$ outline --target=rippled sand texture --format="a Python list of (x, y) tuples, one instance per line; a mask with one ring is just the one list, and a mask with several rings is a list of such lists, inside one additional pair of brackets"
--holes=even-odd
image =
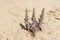
[[(0, 0), (0, 40), (60, 40), (60, 0)], [(26, 31), (22, 29), (21, 28), (19, 24), (20, 23), (24, 24), (24, 21), (25, 11), (24, 11), (27, 7), (30, 12), (28, 13), (29, 15), (29, 20), (31, 17), (32, 13), (32, 9), (35, 8), (36, 17), (38, 20), (40, 13), (41, 15), (42, 8), (45, 8), (44, 20), (42, 26), (43, 24), (42, 29), (42, 33), (41, 31), (37, 32), (35, 37), (32, 37), (29, 32)]]

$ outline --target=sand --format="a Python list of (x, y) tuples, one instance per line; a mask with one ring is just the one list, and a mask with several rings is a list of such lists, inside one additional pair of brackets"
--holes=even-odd
[[(60, 40), (60, 0), (0, 0), (0, 40)], [(44, 18), (43, 22), (42, 26), (43, 24), (42, 29), (42, 33), (41, 31), (37, 32), (35, 37), (32, 37), (29, 32), (28, 32), (23, 29), (22, 30), (19, 24), (20, 23), (24, 24), (24, 21), (25, 11), (24, 11), (27, 7), (29, 11), (28, 15), (29, 13), (29, 20), (31, 17), (32, 13), (32, 9), (35, 8), (36, 18), (38, 19), (40, 14), (41, 14), (42, 9), (45, 8)]]

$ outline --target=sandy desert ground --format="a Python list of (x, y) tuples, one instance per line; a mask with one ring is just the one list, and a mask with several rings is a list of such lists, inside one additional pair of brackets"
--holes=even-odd
[[(0, 40), (60, 40), (60, 0), (0, 0)], [(41, 31), (37, 32), (35, 37), (31, 37), (30, 33), (22, 29), (21, 28), (19, 24), (20, 23), (24, 24), (24, 21), (25, 11), (24, 11), (27, 7), (30, 12), (28, 13), (29, 15), (29, 20), (31, 17), (32, 13), (32, 9), (35, 8), (36, 18), (39, 18), (40, 13), (41, 15), (42, 8), (45, 8), (44, 18), (43, 22), (42, 26), (43, 24), (42, 29), (42, 33)]]

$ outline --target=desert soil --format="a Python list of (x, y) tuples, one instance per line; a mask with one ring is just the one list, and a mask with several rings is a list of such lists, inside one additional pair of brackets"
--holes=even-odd
[[(60, 40), (60, 0), (0, 0), (0, 40)], [(30, 34), (30, 32), (28, 32), (23, 29), (22, 30), (19, 24), (20, 23), (24, 24), (25, 11), (24, 11), (27, 7), (29, 11), (28, 13), (29, 17), (30, 20), (32, 13), (32, 9), (35, 8), (36, 19), (37, 18), (38, 19), (40, 14), (41, 14), (42, 9), (45, 8), (44, 17), (43, 23), (41, 29), (42, 27), (42, 31), (39, 31), (37, 32), (35, 37), (32, 37)]]

